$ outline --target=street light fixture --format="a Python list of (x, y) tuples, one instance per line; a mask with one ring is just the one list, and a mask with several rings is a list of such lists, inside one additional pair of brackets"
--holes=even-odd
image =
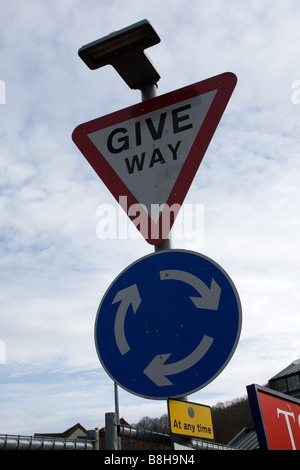
[(138, 89), (142, 90), (149, 85), (157, 84), (160, 78), (160, 76), (153, 66), (150, 60), (143, 51), (145, 49), (159, 43), (160, 39), (148, 20), (143, 20), (121, 30), (81, 47), (78, 52), (79, 55), (89, 68), (94, 70), (109, 64), (113, 66), (119, 74), (131, 89)]

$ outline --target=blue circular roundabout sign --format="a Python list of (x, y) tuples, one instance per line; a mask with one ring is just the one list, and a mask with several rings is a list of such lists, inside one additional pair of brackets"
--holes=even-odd
[(95, 345), (100, 362), (110, 377), (125, 390), (145, 398), (158, 399), (176, 398), (189, 395), (206, 386), (219, 375), (229, 362), (237, 346), (241, 332), (242, 316), (240, 300), (236, 288), (227, 273), (215, 262), (203, 255), (190, 251), (173, 249), (154, 253), (139, 259), (120, 273), (107, 290), (98, 308), (95, 325)]

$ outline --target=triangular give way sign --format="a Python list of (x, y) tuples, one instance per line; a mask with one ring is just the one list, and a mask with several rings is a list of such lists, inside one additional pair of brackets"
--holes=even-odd
[(228, 72), (166, 94), (159, 96), (80, 125), (73, 131), (72, 139), (92, 167), (149, 243), (155, 245), (167, 238), (176, 216), (182, 204), (237, 82), (236, 76)]

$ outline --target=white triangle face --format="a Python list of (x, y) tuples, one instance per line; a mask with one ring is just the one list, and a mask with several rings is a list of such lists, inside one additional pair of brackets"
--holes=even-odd
[[(228, 72), (154, 98), (130, 107), (82, 124), (73, 131), (72, 138), (87, 160), (148, 242), (152, 244), (159, 244), (167, 237), (219, 122), (237, 82), (235, 74)], [(139, 212), (141, 217), (136, 217)]]
[[(188, 100), (177, 102), (175, 98), (173, 104), (114, 125), (87, 134), (88, 137), (139, 203), (145, 205), (149, 215), (154, 219), (159, 212), (151, 209), (152, 205), (161, 205), (166, 203), (193, 145), (205, 118), (218, 90), (213, 90), (201, 95), (193, 97)], [(157, 219), (152, 222), (157, 223)]]

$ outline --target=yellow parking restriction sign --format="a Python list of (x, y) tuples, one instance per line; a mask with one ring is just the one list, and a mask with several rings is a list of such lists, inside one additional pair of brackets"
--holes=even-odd
[(209, 406), (197, 404), (180, 400), (168, 399), (168, 408), (170, 424), (170, 429), (172, 433), (177, 434), (208, 439), (214, 439), (211, 409)]

